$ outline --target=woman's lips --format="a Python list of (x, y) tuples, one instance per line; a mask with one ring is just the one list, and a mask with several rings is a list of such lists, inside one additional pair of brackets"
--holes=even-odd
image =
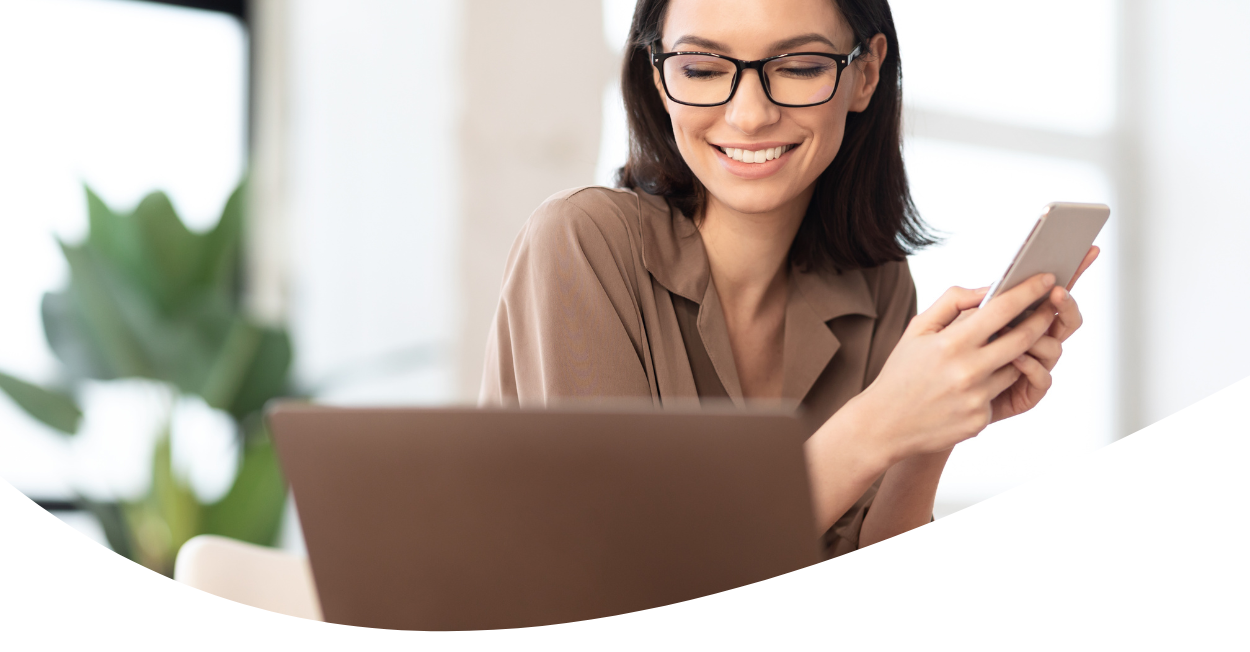
[[(746, 179), (758, 179), (770, 176), (782, 168), (792, 153), (800, 144), (784, 144), (771, 147), (757, 146), (757, 149), (737, 148), (723, 146), (711, 145), (716, 150), (718, 160), (726, 170), (738, 177)], [(755, 160), (762, 161), (756, 164)], [(772, 159), (768, 158), (771, 153)]]

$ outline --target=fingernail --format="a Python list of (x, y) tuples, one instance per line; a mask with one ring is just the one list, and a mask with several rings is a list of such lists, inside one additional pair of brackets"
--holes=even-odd
[(1066, 288), (1059, 288), (1059, 295), (1060, 301), (1067, 301), (1070, 295)]
[(1052, 274), (1047, 274), (1044, 278), (1044, 283), (1048, 286), (1054, 286), (1056, 282), (1055, 276)]

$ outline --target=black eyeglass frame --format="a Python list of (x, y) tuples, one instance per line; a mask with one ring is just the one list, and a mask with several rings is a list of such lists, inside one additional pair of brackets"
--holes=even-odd
[[(822, 105), (832, 100), (839, 88), (842, 71), (861, 54), (861, 47), (857, 45), (849, 54), (832, 54), (824, 52), (804, 52), (788, 53), (753, 61), (746, 61), (714, 53), (695, 51), (660, 52), (661, 45), (657, 40), (651, 47), (652, 63), (658, 70), (662, 84), (669, 99), (679, 104), (696, 107), (712, 107), (724, 105), (733, 99), (745, 69), (754, 69), (759, 77), (766, 96), (773, 103), (779, 106), (791, 108), (802, 108)], [(832, 59), (837, 66), (834, 88), (828, 99), (810, 104), (788, 104), (777, 101), (771, 94), (769, 79), (764, 72), (764, 66), (772, 61), (796, 56), (814, 56)], [(714, 57), (733, 63), (736, 69), (728, 97), (723, 101), (710, 104), (703, 104), (684, 102), (674, 97), (668, 87), (664, 69), (664, 61), (677, 55), (697, 55)]]

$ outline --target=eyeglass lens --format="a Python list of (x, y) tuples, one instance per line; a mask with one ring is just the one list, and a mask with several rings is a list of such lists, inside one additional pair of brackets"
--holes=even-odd
[[(831, 98), (836, 88), (838, 76), (837, 61), (827, 57), (799, 55), (769, 61), (764, 68), (769, 93), (774, 101), (781, 104), (806, 105), (823, 103)], [(736, 68), (733, 62), (716, 57), (694, 54), (672, 56), (664, 61), (664, 74), (669, 93), (676, 101), (692, 104), (718, 104), (729, 100)]]

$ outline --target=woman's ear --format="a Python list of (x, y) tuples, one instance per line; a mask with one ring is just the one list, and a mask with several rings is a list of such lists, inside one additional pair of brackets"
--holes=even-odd
[(862, 112), (868, 108), (873, 94), (880, 80), (880, 68), (888, 52), (888, 42), (885, 36), (879, 33), (869, 41), (869, 48), (870, 52), (857, 58), (853, 65), (859, 72), (856, 76), (849, 108), (849, 112)]

